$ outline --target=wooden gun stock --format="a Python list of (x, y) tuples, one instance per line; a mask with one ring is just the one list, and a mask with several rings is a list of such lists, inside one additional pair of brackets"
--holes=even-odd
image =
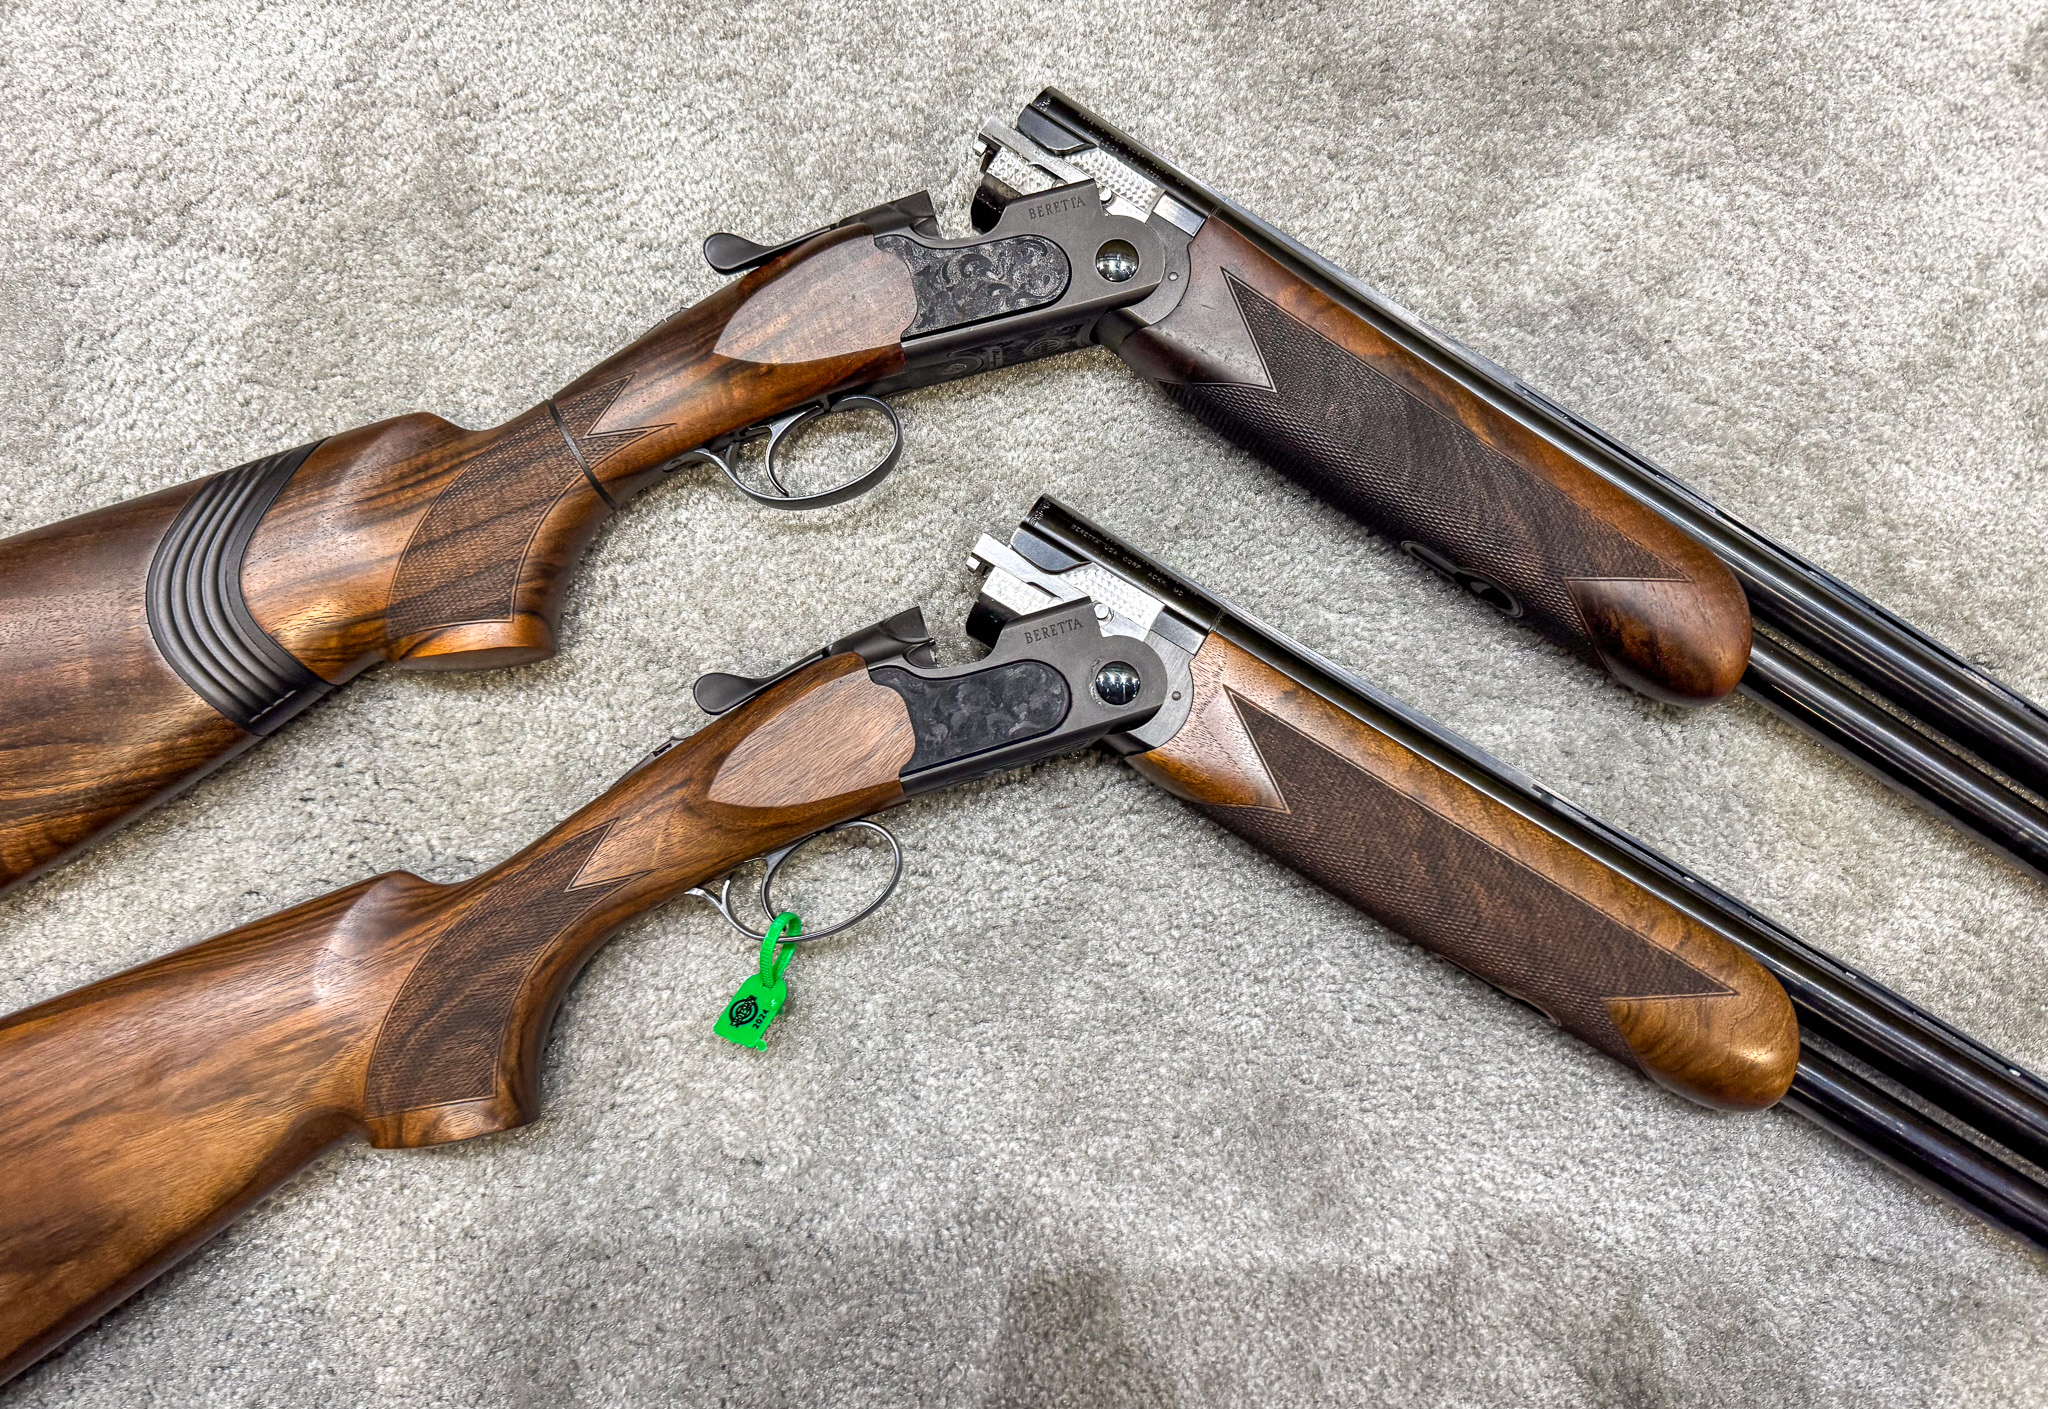
[(810, 666), (628, 774), (616, 787), (518, 855), (470, 881), (440, 886), (400, 872), (363, 882), (26, 1010), (0, 1023), (0, 1379), (19, 1372), (209, 1238), (244, 1209), (334, 1143), (358, 1135), (381, 1147), (426, 1146), (508, 1129), (535, 1117), (540, 1058), (554, 1012), (573, 975), (622, 921), (763, 851), (898, 801), (914, 742), (910, 710), (849, 652)]
[[(518, 665), (551, 655), (566, 579), (599, 523), (679, 457), (841, 392), (893, 392), (1103, 340), (1211, 425), (1487, 601), (1580, 648), (1629, 685), (1664, 700), (1699, 703), (1727, 693), (1748, 659), (1749, 619), (1741, 590), (1718, 558), (1493, 402), (1216, 214), (1195, 233), (1158, 215), (1137, 221), (1082, 193), (998, 211), (985, 239), (942, 240), (924, 196), (882, 206), (776, 252), (736, 241), (765, 263), (501, 427), (471, 432), (424, 413), (360, 427), (155, 496), (0, 541), (0, 622), (14, 667), (0, 690), (0, 889), (19, 881), (178, 790), (379, 660), (418, 670)], [(1101, 252), (1115, 247), (1131, 262), (1102, 273)]]
[(1282, 264), (1217, 214), (1206, 221), (1190, 247), (1189, 288), (1172, 313), (1117, 343), (1118, 355), (1217, 431), (1337, 508), (1386, 534), (1420, 561), (1507, 615), (1522, 617), (1646, 695), (1678, 704), (1710, 703), (1735, 689), (1747, 664), (1752, 630), (1746, 599), (1733, 574), (1711, 551), (1461, 382), (1418, 356)]
[(0, 888), (19, 882), (184, 787), (380, 659), (415, 669), (482, 669), (550, 656), (567, 576), (599, 524), (678, 455), (843, 387), (883, 377), (903, 364), (901, 337), (917, 308), (907, 267), (854, 225), (820, 235), (676, 315), (539, 406), (492, 430), (467, 431), (426, 413), (380, 422), (202, 480), (0, 541), (0, 621), (11, 667), (0, 685)]
[(1716, 1108), (1759, 1109), (1775, 1103), (1789, 1088), (1799, 1057), (1799, 1029), (1790, 1001), (1775, 979), (1727, 940), (1539, 825), (1280, 673), (1218, 632), (1208, 636), (1193, 659), (1194, 701), (1188, 720), (1170, 741), (1129, 760), (1140, 773), (1189, 801), (1237, 835), (1399, 932), (1536, 1007), (1571, 1032), (1679, 1094)]

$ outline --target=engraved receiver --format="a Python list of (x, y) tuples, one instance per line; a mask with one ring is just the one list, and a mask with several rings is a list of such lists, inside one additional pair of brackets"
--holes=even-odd
[[(1234, 226), (1061, 125), (1045, 96), (1012, 129), (989, 125), (971, 234), (948, 239), (921, 192), (769, 247), (725, 233), (705, 241), (706, 260), (735, 279), (500, 427), (471, 431), (421, 412), (334, 434), (216, 475), (0, 541), (0, 626), (11, 645), (0, 727), (0, 887), (23, 879), (182, 788), (379, 661), (432, 671), (518, 665), (551, 655), (567, 580), (599, 523), (669, 469), (710, 464), (762, 505), (818, 509), (872, 488), (895, 466), (904, 438), (888, 395), (1098, 343), (1110, 346), (1207, 421), (1348, 511), (1374, 522), (1498, 609), (1544, 628), (1659, 698), (1704, 702), (1733, 685), (1750, 637), (1740, 592), (1713, 556), (1472, 394), (1386, 342), (1351, 308), (1253, 247)], [(839, 485), (801, 493), (785, 470), (785, 446), (824, 416), (861, 410), (884, 417), (891, 444), (870, 468)]]

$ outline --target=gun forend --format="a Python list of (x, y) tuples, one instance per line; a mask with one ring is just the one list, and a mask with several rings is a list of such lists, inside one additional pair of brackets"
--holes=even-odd
[(1360, 682), (1329, 680), (1312, 657), (1054, 502), (1043, 499), (1006, 547), (984, 538), (975, 554), (993, 568), (976, 613), (984, 633), (1013, 611), (1080, 594), (1106, 603), (1166, 659), (1178, 700), (1145, 726), (1109, 741), (1140, 772), (1266, 852), (1399, 932), (1544, 1012), (1564, 1028), (1672, 1090), (1711, 1107), (1755, 1110), (1776, 1103), (1792, 1082), (1801, 1044), (1794, 1009), (1778, 982), (1723, 934), (1595, 856), (1565, 826), (1498, 785), (1503, 765)]
[(1547, 1014), (1562, 1027), (1670, 1089), (1706, 1105), (1731, 1109), (1767, 1108), (1788, 1090), (1799, 1049), (1797, 1019), (1779, 983), (1733, 944), (1523, 815), (1296, 682), (1220, 632), (1212, 632), (1192, 661), (1194, 710), (1174, 739), (1128, 760), (1139, 773), (1185, 799), (1240, 837), (1401, 933)]
[(1165, 668), (1142, 642), (1104, 636), (1086, 602), (1024, 620), (981, 662), (933, 669), (921, 619), (902, 615), (813, 656), (730, 706), (697, 734), (659, 750), (602, 796), (516, 856), (468, 881), (440, 886), (403, 872), (376, 877), (0, 1020), (0, 1165), (9, 1175), (0, 1207), (0, 1380), (16, 1374), (199, 1245), (276, 1185), (339, 1140), (359, 1135), (382, 1147), (424, 1147), (504, 1130), (535, 1118), (541, 1055), (559, 999), (583, 964), (624, 920), (767, 851), (940, 785), (1087, 746), (1108, 731), (1139, 727), (1158, 710)]
[(1384, 533), (1418, 560), (1506, 615), (1524, 618), (1645, 695), (1684, 705), (1711, 702), (1734, 690), (1747, 663), (1751, 627), (1747, 603), (1735, 576), (1707, 547), (1632, 497), (1465, 369), (1386, 305), (1056, 90), (1047, 90), (1020, 115), (1017, 144), (1042, 162), (1079, 167), (1179, 213), (1181, 228), (1192, 228), (1186, 294), (1155, 317), (1145, 305), (1104, 319), (1099, 339), (1201, 420), (1337, 508)]

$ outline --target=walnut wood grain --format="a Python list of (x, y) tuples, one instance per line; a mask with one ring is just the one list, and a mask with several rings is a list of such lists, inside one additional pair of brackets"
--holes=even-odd
[[(361, 1136), (382, 1147), (426, 1146), (502, 1130), (535, 1118), (541, 1055), (555, 1011), (576, 972), (623, 921), (772, 847), (902, 800), (897, 774), (912, 751), (908, 713), (897, 695), (869, 682), (860, 658), (846, 653), (810, 667), (637, 768), (603, 796), (517, 855), (470, 881), (440, 886), (400, 872), (375, 878), (60, 997), (0, 1021), (0, 1380), (17, 1373), (204, 1241), (250, 1204), (337, 1141)], [(773, 806), (712, 799), (712, 782), (736, 750), (765, 728), (812, 767), (784, 770)], [(775, 726), (793, 711), (806, 722), (800, 731)], [(820, 693), (837, 702), (832, 710), (804, 709)]]
[(830, 245), (812, 258), (805, 281), (771, 286), (745, 302), (726, 322), (713, 349), (721, 358), (766, 365), (783, 365), (863, 355), (877, 346), (877, 333), (898, 340), (917, 315), (917, 301), (901, 257), (879, 249), (871, 240), (861, 239)]
[[(902, 332), (917, 312), (909, 274), (899, 256), (877, 249), (863, 226), (826, 233), (677, 314), (542, 404), (491, 430), (467, 431), (431, 414), (412, 414), (327, 437), (295, 471), (253, 530), (238, 579), (255, 625), (321, 679), (337, 685), (384, 659), (415, 669), (464, 669), (519, 664), (552, 655), (566, 580), (598, 525), (680, 453), (838, 389), (900, 368)], [(254, 742), (254, 736), (192, 691), (153, 642), (144, 598), (153, 554), (203, 480), (0, 541), (0, 629), (8, 664), (0, 731), (0, 888), (20, 882), (171, 795)]]
[[(746, 739), (723, 761), (707, 793), (713, 801), (751, 807), (790, 806), (822, 788), (832, 791), (854, 791), (897, 777), (915, 753), (916, 733), (901, 696), (861, 675), (849, 675), (816, 690)], [(824, 761), (811, 756), (801, 742), (820, 730), (852, 724), (861, 726), (871, 746), (864, 754), (848, 750)]]
[(916, 313), (910, 276), (899, 258), (877, 249), (864, 226), (823, 234), (672, 317), (543, 404), (490, 431), (464, 431), (428, 414), (407, 416), (330, 438), (294, 476), (255, 532), (242, 576), (250, 608), (264, 629), (323, 679), (339, 684), (382, 659), (416, 669), (469, 669), (533, 661), (552, 654), (563, 589), (590, 536), (617, 505), (651, 484), (664, 464), (714, 438), (902, 366), (901, 333)]
[(255, 737), (211, 708), (172, 670), (153, 643), (145, 609), (146, 578), (157, 543), (199, 485), (198, 481), (73, 518), (0, 541), (0, 645), (6, 665), (0, 713), (0, 883), (18, 883), (79, 850), (143, 809), (177, 792), (254, 742)]
[(1267, 256), (1221, 219), (1211, 219), (1190, 246), (1189, 290), (1170, 316), (1122, 341), (1118, 354), (1220, 432), (1355, 518), (1507, 589), (1531, 624), (1597, 659), (1611, 674), (1642, 693), (1675, 703), (1708, 703), (1735, 689), (1747, 662), (1751, 629), (1746, 600), (1732, 573), (1712, 553), (1547, 440), (1407, 351)]
[(1224, 826), (1397, 931), (1538, 1008), (1568, 1030), (1691, 1100), (1731, 1110), (1771, 1106), (1789, 1087), (1799, 1055), (1798, 1025), (1789, 1000), (1775, 980), (1731, 943), (1574, 846), (1298, 684), (1215, 633), (1194, 657), (1191, 717), (1172, 741), (1129, 760), (1141, 773), (1200, 807)]

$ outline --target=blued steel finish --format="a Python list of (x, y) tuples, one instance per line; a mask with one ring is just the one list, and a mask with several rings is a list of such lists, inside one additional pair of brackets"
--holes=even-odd
[[(1707, 545), (1737, 575), (1760, 627), (1743, 689), (1959, 827), (2046, 875), (2048, 868), (2048, 713), (1852, 587), (1731, 516), (1667, 472), (1494, 363), (1437, 330), (1283, 232), (1232, 202), (1056, 89), (1046, 89), (1020, 115), (1019, 130), (1056, 153), (1096, 144), (1202, 219), (1221, 218), (1271, 257), (1419, 358), (1570, 453), (1588, 468)], [(1773, 669), (1793, 653), (1771, 649), (1771, 631), (1846, 678), (1840, 680), (1801, 662)], [(1858, 693), (1874, 696), (1923, 726), (1915, 730)]]
[(1865, 1152), (1915, 1182), (2048, 1255), (2048, 1191), (2041, 1184), (1809, 1048), (1805, 1051), (1792, 1087), (1781, 1103)]
[(937, 239), (940, 234), (936, 213), (927, 192), (918, 192), (769, 246), (724, 231), (707, 236), (702, 251), (707, 264), (718, 273), (730, 275), (755, 268), (829, 230), (857, 224), (867, 226), (878, 235), (897, 230), (914, 230)]
[(711, 716), (724, 713), (758, 695), (781, 680), (818, 661), (845, 652), (857, 653), (870, 667), (901, 658), (919, 666), (936, 666), (938, 659), (936, 646), (919, 607), (912, 607), (832, 642), (765, 677), (751, 678), (725, 672), (711, 672), (699, 677), (692, 686), (693, 698), (698, 707)]
[[(1780, 980), (1798, 1013), (1803, 1034), (1825, 1041), (2026, 1160), (2048, 1168), (2048, 1083), (1629, 836), (1598, 819), (1399, 700), (1270, 628), (1051, 498), (1043, 498), (1010, 542), (1017, 553), (1052, 572), (1084, 563), (1121, 578), (1159, 601), (1159, 621), (1197, 638), (1216, 632), (1289, 678), (1627, 877), (1741, 947)], [(1954, 1151), (1955, 1137), (1869, 1082), (1842, 1073), (1818, 1085), (1799, 1109), (1924, 1182), (1951, 1171), (1960, 1182), (1952, 1192), (1962, 1206), (1983, 1213), (1984, 1184), (2032, 1193), (2048, 1211), (2048, 1192), (1989, 1152), (1975, 1152), (1976, 1166)]]
[[(1185, 289), (1187, 234), (1158, 217), (1142, 219), (1108, 210), (1091, 182), (1046, 191), (1006, 206), (991, 229), (962, 239), (944, 240), (913, 229), (877, 240), (904, 258), (917, 291), (918, 313), (903, 341), (906, 364), (901, 371), (861, 389), (871, 395), (885, 395), (1077, 349), (1097, 341), (1103, 315), (1157, 298), (1167, 308)], [(1097, 251), (1110, 242), (1121, 242), (1136, 252), (1137, 272), (1126, 279), (1108, 280), (1097, 267)], [(1048, 296), (1049, 280), (1063, 262), (1066, 279)], [(973, 279), (949, 277), (961, 268), (974, 271)]]
[(1763, 628), (1753, 636), (1750, 667), (1742, 684), (1745, 692), (1902, 793), (1937, 812), (1990, 848), (2048, 875), (2048, 813), (2023, 791), (2004, 785), (1973, 760), (1899, 719), (1861, 690), (1808, 661)]

